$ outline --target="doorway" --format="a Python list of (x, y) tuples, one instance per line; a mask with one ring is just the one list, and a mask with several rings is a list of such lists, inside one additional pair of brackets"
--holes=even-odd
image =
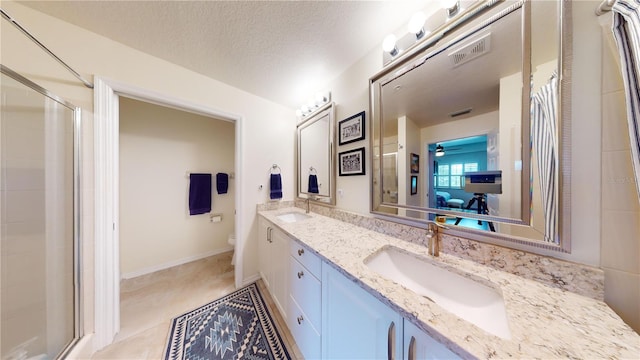
[[(119, 201), (120, 188), (119, 177), (119, 109), (121, 97), (128, 98), (234, 123), (235, 127), (235, 183), (241, 188), (241, 150), (242, 117), (205, 106), (130, 85), (96, 78), (94, 109), (96, 121), (94, 126), (95, 178), (95, 253), (95, 276), (96, 280), (95, 297), (95, 336), (94, 341), (95, 349), (99, 350), (112, 343), (120, 327), (119, 281), (121, 277), (120, 270), (120, 224)], [(234, 218), (234, 227), (237, 240), (235, 247), (236, 253), (241, 253), (242, 228), (239, 215)], [(236, 287), (242, 277), (242, 256), (237, 256), (235, 267), (235, 279)], [(242, 214), (242, 195), (240, 190), (235, 193), (235, 212)]]

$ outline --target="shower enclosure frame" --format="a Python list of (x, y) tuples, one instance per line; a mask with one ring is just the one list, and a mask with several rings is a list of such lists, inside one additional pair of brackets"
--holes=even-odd
[(59, 354), (56, 354), (56, 358), (63, 358), (69, 353), (84, 334), (83, 304), (81, 271), (82, 257), (82, 243), (80, 240), (82, 206), (81, 195), (81, 183), (82, 167), (81, 150), (82, 112), (81, 108), (74, 105), (21, 75), (4, 65), (0, 64), (0, 73), (4, 74), (31, 89), (69, 109), (73, 112), (73, 247), (74, 251), (73, 258), (73, 285), (74, 292), (73, 296), (74, 302), (73, 310), (74, 320), (74, 337)]

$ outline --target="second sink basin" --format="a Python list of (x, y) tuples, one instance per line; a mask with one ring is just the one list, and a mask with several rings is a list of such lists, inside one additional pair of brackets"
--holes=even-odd
[(290, 213), (286, 213), (275, 216), (280, 220), (286, 223), (291, 223), (310, 218), (311, 216), (302, 213), (296, 212), (288, 212)]
[(413, 256), (393, 247), (388, 247), (365, 259), (365, 264), (372, 270), (380, 275), (401, 285), (418, 294), (426, 297), (448, 311), (474, 324), (488, 332), (505, 339), (511, 339), (504, 302), (501, 294), (493, 288), (466, 277), (433, 264), (429, 259)]

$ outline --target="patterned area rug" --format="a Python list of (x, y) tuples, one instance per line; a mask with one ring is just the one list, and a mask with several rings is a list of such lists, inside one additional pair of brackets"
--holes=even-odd
[(169, 338), (164, 358), (170, 360), (249, 359), (291, 359), (277, 330), (265, 302), (260, 294), (257, 284), (253, 283), (230, 294), (173, 319)]

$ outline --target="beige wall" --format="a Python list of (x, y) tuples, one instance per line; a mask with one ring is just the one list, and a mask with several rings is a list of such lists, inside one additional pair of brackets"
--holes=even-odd
[[(420, 173), (416, 174), (411, 174), (410, 163), (412, 153), (421, 156), (420, 141), (420, 130), (414, 122), (406, 116), (403, 116), (398, 119), (398, 153), (397, 157), (398, 181), (398, 202), (404, 204), (415, 206), (420, 206), (420, 198), (424, 197), (424, 193), (419, 190), (417, 194), (411, 195), (411, 175), (419, 176), (427, 171), (427, 169), (419, 169)], [(398, 215), (417, 217), (421, 215), (414, 211), (400, 209)], [(418, 163), (425, 164), (425, 159), (423, 156)], [(418, 184), (422, 183), (419, 177)]]
[[(210, 118), (121, 97), (120, 104), (120, 254), (121, 277), (130, 278), (225, 251), (231, 249), (226, 239), (234, 230), (235, 191), (234, 180), (229, 181), (229, 190), (227, 194), (217, 194), (215, 176), (217, 172), (233, 173), (235, 161), (235, 136), (234, 123)], [(189, 216), (188, 208), (189, 179), (186, 172), (212, 173), (212, 213), (222, 214), (222, 222), (210, 223), (209, 214)]]
[(619, 56), (609, 29), (611, 22), (603, 18), (602, 52), (603, 67), (602, 80), (602, 156), (601, 173), (603, 186), (602, 195), (602, 226), (601, 265), (605, 272), (605, 301), (633, 327), (636, 331), (640, 332), (640, 209), (635, 186), (631, 158), (631, 151), (626, 112), (624, 88), (620, 71)]

